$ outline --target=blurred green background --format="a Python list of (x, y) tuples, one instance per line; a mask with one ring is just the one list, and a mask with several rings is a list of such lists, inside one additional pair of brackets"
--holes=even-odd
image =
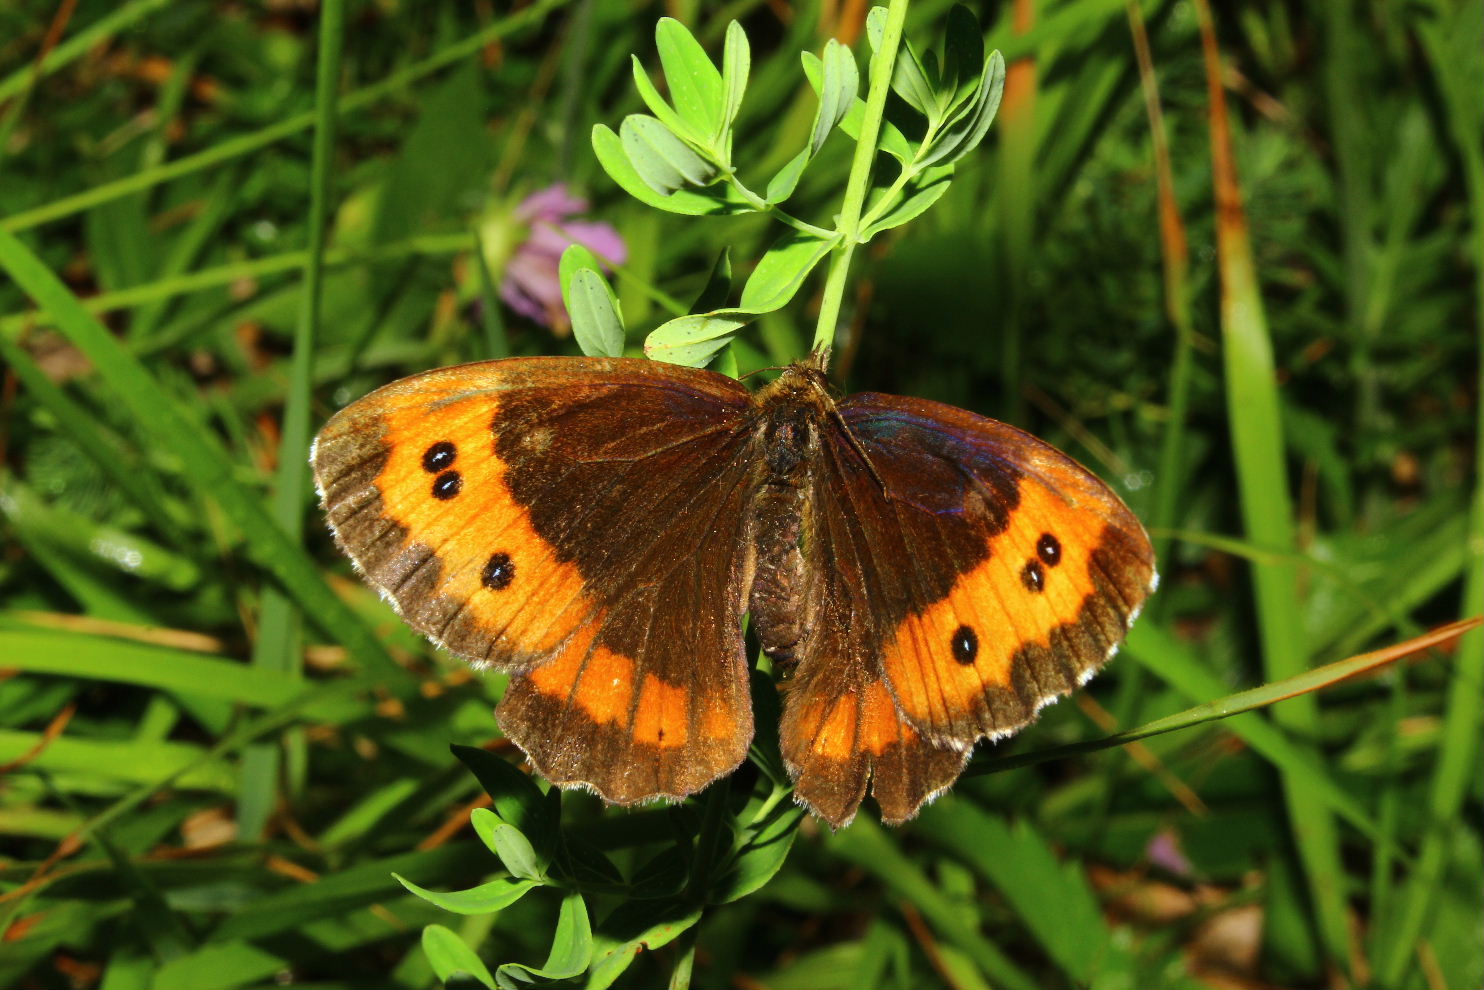
[[(748, 28), (755, 60), (736, 155), (756, 188), (803, 143), (815, 108), (796, 53), (860, 39), (863, 4), (353, 1), (345, 12), (337, 136), (327, 162), (322, 314), (311, 338), (303, 309), (311, 233), (318, 5), (304, 1), (14, 0), (0, 8), (0, 449), (0, 986), (429, 986), (437, 982), (417, 940), (430, 921), (452, 926), (492, 964), (545, 958), (558, 901), (539, 892), (495, 916), (454, 917), (405, 893), (392, 871), (435, 889), (467, 888), (500, 871), (466, 825), (483, 792), (447, 747), (493, 745), (500, 677), (474, 675), (406, 630), (335, 552), (304, 477), (299, 436), (369, 389), (422, 368), (506, 354), (576, 353), (559, 317), (524, 315), (500, 300), (531, 244), (518, 208), (526, 196), (562, 182), (627, 246), (616, 281), (632, 342), (696, 294), (723, 246), (744, 273), (778, 231), (765, 220), (666, 216), (626, 198), (595, 165), (588, 132), (638, 109), (628, 54), (654, 69), (653, 23), (666, 14), (685, 21), (714, 55), (730, 18)], [(1018, 0), (975, 8), (1012, 68), (998, 122), (934, 210), (859, 252), (835, 362), (844, 387), (929, 396), (1012, 421), (1056, 443), (1105, 477), (1149, 524), (1164, 579), (1124, 654), (1084, 692), (993, 753), (1026, 753), (1100, 736), (1484, 611), (1484, 502), (1478, 474), (1484, 304), (1484, 3), (1437, 0), (1219, 5), (1202, 53), (1202, 2)], [(1484, 790), (1478, 770), (1484, 639), (1477, 633), (1368, 678), (1127, 749), (968, 777), (909, 826), (884, 831), (870, 814), (835, 835), (806, 820), (780, 873), (755, 895), (707, 911), (692, 938), (638, 957), (618, 986), (663, 985), (692, 951), (695, 986), (767, 987), (1479, 986), (1484, 980)], [(685, 834), (685, 813), (610, 810), (568, 794), (564, 820), (627, 870)], [(819, 278), (788, 309), (745, 333), (735, 352), (743, 371), (804, 355)], [(851, 147), (837, 135), (801, 184), (792, 212), (827, 222), (837, 208)], [(918, 0), (907, 24), (920, 49), (934, 44), (948, 4)], [(1213, 173), (1213, 144), (1233, 149), (1232, 171)], [(1213, 115), (1208, 69), (1225, 99)]]

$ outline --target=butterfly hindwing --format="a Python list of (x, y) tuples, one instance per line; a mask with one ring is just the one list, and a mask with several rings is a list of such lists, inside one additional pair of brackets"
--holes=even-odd
[(416, 376), (380, 390), (341, 411), (320, 434), (313, 457), (317, 481), (339, 544), (414, 628), (474, 663), (488, 663), (513, 674), (498, 713), (501, 726), (546, 777), (560, 784), (586, 785), (617, 804), (691, 793), (741, 763), (753, 729), (740, 624), (748, 555), (747, 391), (723, 376), (636, 360), (534, 358), (462, 366)]
[(816, 471), (806, 572), (824, 585), (785, 708), (783, 748), (797, 774), (797, 792), (834, 824), (850, 819), (865, 790), (866, 777), (887, 821), (911, 817), (925, 800), (954, 781), (975, 741), (1009, 734), (1032, 720), (1040, 707), (1074, 688), (1094, 672), (1114, 650), (1154, 582), (1152, 550), (1137, 519), (1100, 480), (1051, 447), (1012, 427), (940, 403), (863, 393), (838, 404), (839, 423), (826, 423)]

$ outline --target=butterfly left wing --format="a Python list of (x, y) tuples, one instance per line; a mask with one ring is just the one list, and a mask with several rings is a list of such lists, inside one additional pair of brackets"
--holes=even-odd
[(812, 500), (807, 570), (816, 587), (815, 623), (801, 641), (795, 683), (785, 704), (783, 750), (796, 775), (796, 793), (835, 825), (848, 821), (865, 792), (868, 777), (886, 821), (903, 821), (956, 778), (976, 740), (1008, 735), (1030, 722), (1041, 707), (1083, 682), (1112, 654), (1154, 583), (1152, 549), (1137, 519), (1103, 483), (1062, 453), (1019, 430), (940, 403), (865, 393), (842, 401), (837, 408), (849, 436), (834, 422), (827, 428)]
[(317, 480), (338, 543), (415, 629), (478, 665), (488, 663), (513, 675), (497, 713), (501, 726), (546, 777), (559, 784), (588, 786), (616, 804), (691, 794), (742, 762), (753, 731), (740, 623), (747, 566), (747, 391), (725, 376), (648, 361), (529, 357), (442, 369), (390, 385), (340, 411), (321, 432), (312, 456)]

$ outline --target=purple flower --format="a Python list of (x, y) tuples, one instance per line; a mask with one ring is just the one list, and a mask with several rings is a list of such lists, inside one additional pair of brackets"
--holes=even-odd
[(626, 245), (615, 228), (606, 223), (568, 219), (587, 211), (588, 202), (571, 194), (563, 183), (557, 183), (527, 197), (515, 211), (515, 219), (526, 226), (526, 234), (505, 266), (499, 295), (515, 311), (550, 328), (560, 336), (570, 332), (570, 320), (561, 297), (558, 268), (561, 255), (570, 244), (579, 243), (592, 251), (608, 266), (623, 264), (627, 257)]
[(1162, 868), (1172, 874), (1183, 877), (1190, 877), (1193, 872), (1193, 866), (1182, 850), (1178, 834), (1173, 829), (1164, 829), (1151, 838), (1146, 849), (1146, 857), (1151, 864)]

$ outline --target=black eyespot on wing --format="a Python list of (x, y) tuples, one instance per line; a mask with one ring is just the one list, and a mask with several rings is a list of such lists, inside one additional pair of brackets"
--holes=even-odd
[(1055, 567), (1061, 562), (1061, 546), (1059, 540), (1053, 535), (1049, 533), (1043, 533), (1037, 544), (1037, 553), (1041, 561), (1048, 567)]
[(961, 625), (953, 634), (951, 638), (951, 648), (954, 659), (958, 662), (965, 665), (972, 664), (977, 656), (979, 644), (977, 634), (971, 626)]
[(1024, 585), (1031, 592), (1039, 593), (1044, 590), (1045, 574), (1041, 562), (1033, 559), (1026, 563), (1021, 573), (1021, 578)]
[(451, 467), (457, 456), (457, 447), (449, 441), (440, 441), (429, 446), (422, 457), (422, 466), (425, 471), (431, 474), (437, 474)]
[(458, 495), (462, 487), (462, 478), (459, 472), (450, 470), (439, 474), (435, 479), (432, 486), (432, 494), (434, 498), (441, 500), (449, 500)]
[(515, 576), (516, 571), (515, 564), (508, 553), (502, 552), (497, 552), (490, 557), (482, 572), (481, 579), (484, 587), (495, 591), (503, 590), (511, 584)]

